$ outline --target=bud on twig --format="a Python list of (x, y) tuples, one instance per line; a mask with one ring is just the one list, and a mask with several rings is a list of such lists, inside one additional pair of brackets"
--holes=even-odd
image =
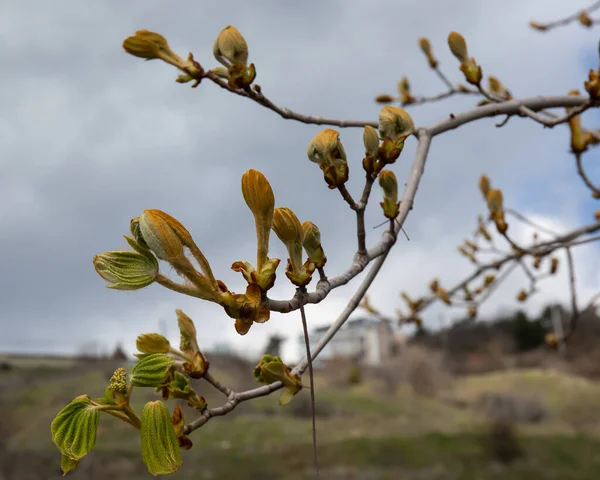
[(385, 218), (394, 219), (398, 216), (400, 203), (398, 201), (398, 184), (394, 173), (390, 170), (382, 170), (379, 175), (379, 184), (384, 192), (384, 201), (380, 203), (381, 206), (384, 212)]
[(126, 52), (134, 56), (148, 60), (159, 59), (176, 67), (183, 70), (187, 65), (185, 61), (174, 52), (171, 49), (165, 37), (157, 33), (146, 30), (138, 30), (136, 34), (125, 39), (122, 45)]
[(292, 283), (298, 286), (303, 286), (308, 284), (316, 266), (308, 259), (304, 266), (302, 263), (302, 247), (303, 233), (301, 224), (295, 214), (288, 207), (280, 207), (274, 210), (273, 229), (278, 237), (287, 248), (289, 255), (288, 264), (286, 270), (286, 275)]
[(229, 25), (220, 32), (213, 46), (213, 53), (216, 60), (223, 65), (228, 68), (232, 65), (246, 65), (248, 60), (248, 46), (244, 38), (238, 30), (234, 26)]
[(316, 268), (320, 268), (324, 266), (327, 260), (321, 244), (320, 232), (317, 226), (313, 223), (309, 221), (305, 221), (302, 225), (303, 238), (302, 243), (309, 259), (314, 264)]
[(425, 55), (431, 68), (437, 68), (438, 62), (433, 55), (430, 43), (428, 39), (422, 36), (419, 40), (419, 45), (422, 51)]

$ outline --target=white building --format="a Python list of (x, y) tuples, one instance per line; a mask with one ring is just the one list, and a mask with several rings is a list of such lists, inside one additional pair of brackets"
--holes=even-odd
[[(321, 365), (334, 358), (353, 360), (370, 365), (376, 365), (387, 359), (396, 355), (405, 341), (404, 335), (398, 329), (394, 329), (389, 322), (371, 318), (360, 318), (350, 320), (343, 326), (320, 354), (314, 364)], [(311, 349), (314, 349), (316, 344), (330, 326), (324, 326), (309, 332)], [(305, 349), (304, 336), (300, 334), (299, 341), (300, 352), (304, 355)]]

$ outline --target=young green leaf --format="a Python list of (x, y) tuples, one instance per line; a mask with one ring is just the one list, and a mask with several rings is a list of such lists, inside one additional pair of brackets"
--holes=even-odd
[[(55, 418), (51, 425), (52, 439), (62, 453), (71, 459), (77, 461), (91, 451), (95, 444), (96, 434), (99, 416), (99, 411), (92, 403), (89, 395), (82, 395), (77, 397), (60, 411)], [(72, 465), (70, 469), (74, 468)]]
[(173, 358), (166, 354), (156, 353), (145, 356), (133, 367), (130, 379), (131, 385), (139, 387), (157, 387), (164, 383), (171, 368), (174, 362)]
[(154, 401), (146, 404), (142, 412), (141, 421), (141, 443), (143, 460), (151, 474), (155, 476), (161, 474), (169, 474), (175, 472), (181, 464), (182, 460), (178, 442), (172, 422), (171, 416), (166, 406), (160, 401)]
[(63, 472), (63, 476), (64, 476), (71, 471), (77, 468), (79, 461), (80, 460), (74, 460), (70, 458), (66, 455), (62, 453), (61, 464), (61, 468)]

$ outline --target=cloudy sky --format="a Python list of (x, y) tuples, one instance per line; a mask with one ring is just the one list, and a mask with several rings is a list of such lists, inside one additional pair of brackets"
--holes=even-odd
[[(289, 337), (285, 354), (291, 359), (300, 354), (295, 341), (300, 331), (300, 314), (274, 315), (268, 324), (254, 326), (246, 337), (239, 337), (220, 307), (171, 292), (157, 285), (133, 293), (108, 290), (91, 265), (94, 254), (124, 248), (130, 219), (148, 208), (158, 208), (175, 216), (188, 228), (220, 278), (235, 292), (244, 289), (244, 279), (229, 268), (234, 260), (255, 260), (254, 222), (239, 189), (241, 174), (251, 167), (262, 171), (272, 183), (278, 205), (291, 207), (302, 221), (311, 220), (320, 226), (329, 276), (337, 275), (351, 263), (356, 244), (353, 215), (336, 191), (328, 191), (317, 166), (306, 159), (307, 142), (322, 128), (287, 121), (248, 100), (232, 95), (207, 81), (196, 89), (174, 83), (177, 71), (162, 63), (141, 61), (122, 52), (121, 41), (141, 28), (161, 32), (183, 57), (190, 51), (207, 69), (216, 66), (211, 47), (221, 28), (234, 24), (246, 38), (263, 92), (276, 103), (302, 113), (340, 118), (376, 120), (380, 107), (372, 100), (378, 93), (393, 92), (401, 75), (408, 75), (415, 95), (440, 93), (444, 86), (429, 69), (416, 44), (420, 35), (429, 37), (443, 69), (455, 83), (462, 79), (444, 41), (451, 30), (461, 31), (485, 73), (497, 75), (515, 95), (560, 94), (581, 86), (588, 69), (597, 67), (598, 32), (574, 25), (541, 35), (527, 27), (529, 19), (552, 20), (588, 3), (506, 0), (500, 4), (474, 0), (440, 1), (214, 2), (107, 1), (101, 2), (5, 0), (0, 7), (1, 79), (0, 114), (0, 352), (78, 352), (90, 345), (109, 350), (119, 341), (132, 353), (138, 333), (156, 331), (162, 321), (172, 339), (177, 339), (174, 309), (181, 308), (197, 322), (201, 346), (229, 343), (244, 353), (258, 353), (271, 332)], [(476, 183), (483, 172), (505, 191), (505, 203), (561, 231), (589, 221), (596, 207), (582, 187), (568, 150), (568, 130), (564, 125), (549, 131), (527, 120), (513, 119), (501, 130), (488, 118), (435, 138), (413, 210), (405, 225), (412, 241), (400, 240), (369, 293), (377, 306), (390, 315), (400, 305), (399, 290), (418, 297), (435, 275), (448, 286), (469, 273), (469, 265), (455, 250), (484, 208)], [(576, 254), (581, 301), (600, 288), (600, 257), (595, 247), (585, 247)], [(316, 327), (333, 321), (357, 286), (356, 282), (334, 291), (321, 305), (308, 307), (309, 322)], [(416, 125), (427, 125), (474, 105), (469, 97), (410, 109)], [(362, 129), (346, 129), (340, 133), (351, 163), (349, 189), (357, 193), (362, 183)], [(483, 315), (516, 306), (512, 298), (526, 282), (517, 275), (483, 310)], [(527, 307), (534, 313), (549, 299), (568, 300), (563, 276), (552, 282)], [(401, 183), (405, 179), (414, 154), (415, 140), (410, 138), (400, 160), (393, 167)], [(290, 298), (294, 291), (280, 268), (279, 283), (270, 293), (273, 298)], [(376, 186), (366, 223), (370, 228), (383, 220)], [(436, 325), (449, 311), (432, 307), (424, 316), (428, 325)], [(274, 236), (270, 254), (285, 259), (284, 249)], [(369, 228), (368, 242), (377, 242), (382, 231)], [(516, 237), (529, 238), (529, 233), (513, 225)], [(599, 160), (590, 154), (587, 163)]]

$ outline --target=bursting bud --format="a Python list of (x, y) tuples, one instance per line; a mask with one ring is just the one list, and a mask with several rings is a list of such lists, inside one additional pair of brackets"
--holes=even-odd
[(174, 52), (171, 49), (165, 37), (157, 33), (146, 30), (139, 30), (132, 36), (125, 39), (123, 43), (123, 47), (126, 52), (134, 56), (148, 60), (159, 59), (180, 69), (184, 69), (187, 65), (185, 61)]
[(320, 232), (317, 226), (313, 223), (309, 221), (305, 221), (302, 225), (302, 229), (303, 235), (302, 240), (302, 244), (310, 261), (314, 264), (316, 268), (320, 268), (324, 266), (327, 260), (321, 244)]
[(138, 252), (124, 251), (117, 251), (107, 252), (96, 255), (93, 259), (93, 264), (96, 271), (107, 283), (107, 288), (119, 290), (135, 290), (143, 288), (153, 283), (159, 271), (158, 260), (148, 251), (144, 252), (141, 248)]
[(448, 44), (453, 55), (462, 63), (467, 62), (469, 58), (468, 57), (468, 52), (466, 42), (463, 36), (457, 32), (453, 31), (448, 35)]
[(291, 369), (283, 363), (280, 357), (265, 354), (262, 358), (258, 365), (254, 369), (253, 374), (256, 380), (261, 383), (270, 384), (277, 381), (282, 381), (284, 388), (280, 397), (280, 405), (285, 405), (292, 399), (295, 394), (302, 390), (302, 384), (299, 375), (291, 373)]
[(296, 242), (301, 244), (302, 238), (302, 227), (297, 217), (292, 210), (286, 207), (279, 207), (274, 210), (273, 225), (273, 229), (278, 237), (286, 246), (295, 244)]
[(386, 217), (386, 218), (393, 219), (397, 217), (399, 212), (398, 191), (398, 183), (395, 174), (389, 170), (382, 170), (379, 175), (379, 184), (383, 190), (384, 194), (384, 201), (380, 203)]
[(600, 73), (594, 70), (590, 70), (588, 76), (589, 80), (584, 82), (585, 89), (589, 94), (591, 99), (596, 100), (600, 98)]
[(403, 141), (414, 132), (414, 123), (410, 115), (402, 108), (390, 106), (386, 106), (381, 109), (379, 116), (379, 133), (382, 138), (388, 137), (395, 142), (397, 147), (401, 149), (400, 141), (403, 147)]
[(422, 36), (419, 40), (419, 45), (422, 51), (425, 55), (428, 61), (431, 68), (437, 68), (438, 62), (433, 55), (430, 43), (428, 39)]
[(376, 158), (378, 153), (379, 144), (380, 140), (377, 131), (371, 126), (367, 125), (364, 129), (363, 136), (363, 141), (365, 148), (365, 152), (369, 155)]
[(250, 169), (242, 176), (241, 186), (244, 199), (254, 216), (256, 229), (257, 241), (257, 270), (260, 272), (263, 266), (268, 260), (269, 236), (273, 221), (274, 203), (274, 195), (271, 187), (265, 176), (260, 172), (256, 170)]
[(497, 78), (493, 76), (488, 76), (488, 86), (490, 91), (496, 95), (506, 100), (511, 100), (512, 96), (509, 91)]
[(491, 186), (489, 178), (485, 175), (480, 176), (479, 184), (479, 188), (484, 198), (487, 198), (488, 193), (490, 190)]
[(310, 282), (312, 273), (314, 272), (315, 266), (309, 259), (303, 266), (302, 261), (302, 249), (303, 233), (302, 226), (293, 211), (286, 207), (280, 207), (274, 210), (273, 225), (273, 229), (278, 237), (287, 248), (289, 255), (286, 271), (286, 275), (295, 285), (300, 286), (306, 285)]
[(465, 76), (465, 79), (470, 83), (474, 85), (479, 85), (482, 77), (482, 71), (480, 66), (478, 66), (474, 59), (468, 57), (468, 52), (465, 40), (458, 32), (450, 32), (448, 39), (448, 44), (453, 54), (461, 63), (460, 69)]
[(183, 256), (183, 246), (193, 243), (191, 235), (179, 221), (164, 212), (154, 209), (145, 209), (141, 216), (131, 220), (131, 230), (134, 237), (141, 236), (145, 245), (160, 259), (167, 261)]
[(430, 289), (432, 293), (436, 293), (439, 288), (439, 281), (436, 279), (434, 279), (429, 285), (429, 289)]
[(159, 353), (168, 353), (170, 350), (170, 342), (163, 336), (159, 334), (155, 333), (150, 333), (144, 334), (138, 336), (136, 340), (136, 346), (139, 351), (146, 354)]
[(401, 101), (402, 105), (408, 105), (416, 102), (416, 98), (410, 94), (410, 85), (407, 77), (405, 76), (398, 82), (397, 86)]
[(229, 25), (220, 32), (213, 46), (213, 53), (217, 61), (228, 68), (233, 65), (246, 65), (248, 60), (248, 46), (244, 38), (238, 30), (234, 26)]
[(339, 132), (332, 129), (325, 129), (317, 134), (312, 140), (309, 145), (307, 153), (308, 158), (313, 162), (318, 164), (324, 174), (324, 178), (330, 189), (333, 189), (344, 184), (348, 179), (348, 166), (345, 151), (339, 137)]

